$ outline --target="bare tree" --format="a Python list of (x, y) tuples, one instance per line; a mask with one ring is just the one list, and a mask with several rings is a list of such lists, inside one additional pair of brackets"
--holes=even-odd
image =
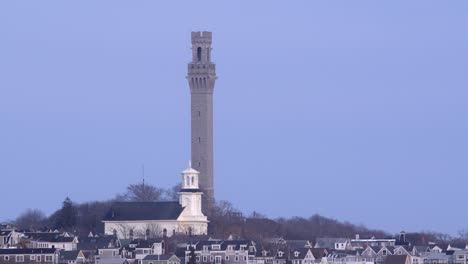
[(27, 209), (27, 210), (17, 217), (15, 221), (15, 225), (20, 229), (28, 229), (34, 231), (38, 230), (44, 227), (45, 219), (46, 221), (46, 216), (41, 210), (37, 209)]
[(164, 200), (171, 201), (177, 201), (179, 198), (179, 193), (182, 187), (182, 184), (180, 183), (173, 186), (174, 187), (165, 190), (164, 193)]
[(131, 234), (129, 233), (133, 232), (133, 231), (130, 225), (121, 223), (122, 224), (116, 224), (115, 230), (114, 233), (117, 233), (117, 236), (124, 239), (128, 239), (133, 238)]
[(161, 200), (164, 190), (160, 188), (155, 187), (155, 186), (143, 183), (138, 184), (132, 184), (127, 187), (126, 193), (117, 195), (116, 200), (124, 201), (147, 202), (157, 201)]

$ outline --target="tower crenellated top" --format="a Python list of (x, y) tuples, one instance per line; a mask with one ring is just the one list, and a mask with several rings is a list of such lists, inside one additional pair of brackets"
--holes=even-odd
[(192, 44), (197, 43), (207, 43), (211, 44), (212, 42), (212, 32), (204, 31), (199, 31), (197, 32), (192, 32), (191, 35), (192, 40)]
[(202, 32), (192, 32), (191, 36), (192, 40), (192, 63), (195, 64), (211, 64), (211, 51), (212, 37), (212, 33), (210, 32), (204, 31)]

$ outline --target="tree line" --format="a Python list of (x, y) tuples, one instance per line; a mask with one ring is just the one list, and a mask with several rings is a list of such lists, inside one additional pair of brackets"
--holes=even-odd
[[(389, 237), (393, 235), (381, 230), (370, 229), (362, 225), (358, 225), (340, 221), (315, 214), (309, 217), (297, 217), (270, 219), (261, 213), (255, 212), (245, 215), (228, 201), (218, 201), (210, 212), (205, 212), (210, 219), (209, 230), (211, 236), (219, 238), (226, 238), (230, 236), (260, 241), (275, 237), (281, 237), (285, 239), (314, 241), (319, 237), (342, 237), (351, 238), (358, 234), (362, 237)], [(104, 228), (102, 220), (112, 204), (117, 201), (162, 201), (177, 200), (180, 184), (168, 189), (161, 188), (148, 184), (141, 183), (129, 185), (124, 193), (116, 195), (114, 199), (106, 201), (97, 201), (82, 203), (75, 203), (68, 197), (62, 202), (62, 207), (49, 216), (37, 209), (28, 209), (16, 218), (14, 223), (19, 229), (34, 231), (48, 229), (70, 231), (81, 233), (86, 233), (91, 231), (95, 233), (104, 233)], [(443, 233), (427, 232), (421, 232), (407, 233), (407, 239), (415, 244), (426, 244), (432, 241), (440, 244), (463, 245), (468, 241), (468, 231), (460, 231), (459, 236), (451, 236)]]

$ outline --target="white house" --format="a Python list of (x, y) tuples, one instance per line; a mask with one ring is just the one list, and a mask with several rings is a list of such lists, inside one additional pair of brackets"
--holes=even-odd
[(115, 202), (104, 218), (105, 235), (115, 235), (120, 238), (129, 239), (168, 236), (178, 233), (197, 235), (202, 235), (207, 234), (208, 219), (202, 212), (202, 192), (199, 188), (198, 180), (199, 176), (199, 172), (193, 169), (189, 163), (189, 168), (182, 172), (182, 188), (179, 193), (179, 201), (145, 202)]

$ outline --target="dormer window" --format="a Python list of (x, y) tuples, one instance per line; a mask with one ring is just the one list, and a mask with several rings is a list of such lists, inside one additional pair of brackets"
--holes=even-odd
[(220, 245), (212, 245), (212, 249), (215, 250), (219, 250), (220, 249)]
[(204, 245), (203, 247), (203, 251), (208, 251), (209, 250), (209, 246), (208, 245)]
[(299, 252), (295, 251), (294, 254), (295, 257), (298, 257), (299, 256)]
[(283, 252), (281, 251), (278, 252), (278, 257), (282, 257), (283, 256)]

